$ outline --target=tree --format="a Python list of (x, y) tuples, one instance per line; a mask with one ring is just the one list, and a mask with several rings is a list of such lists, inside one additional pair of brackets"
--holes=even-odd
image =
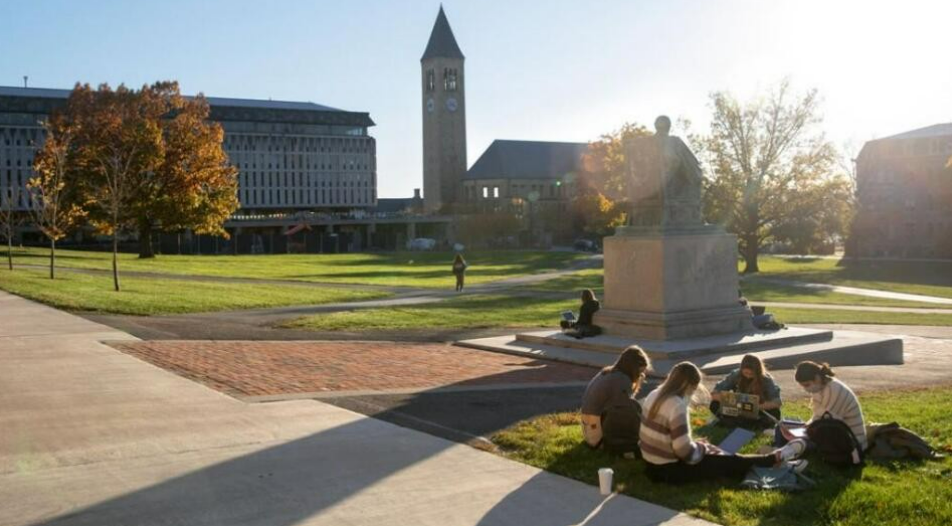
[(145, 97), (121, 85), (115, 91), (104, 83), (95, 91), (88, 85), (76, 85), (68, 100), (67, 111), (69, 118), (76, 126), (75, 142), (76, 160), (74, 167), (80, 175), (76, 180), (88, 206), (90, 221), (99, 233), (112, 236), (112, 264), (114, 287), (116, 291), (121, 290), (118, 263), (118, 242), (121, 231), (133, 224), (135, 219), (133, 201), (140, 191), (143, 179), (160, 165), (162, 160), (162, 130), (157, 117), (162, 115), (163, 107), (156, 97)]
[(220, 125), (208, 121), (210, 107), (203, 96), (188, 99), (182, 96), (176, 82), (158, 82), (149, 87), (144, 87), (140, 93), (146, 107), (160, 107), (163, 111), (150, 114), (162, 132), (160, 160), (154, 168), (139, 175), (130, 203), (131, 213), (135, 218), (139, 234), (140, 258), (154, 257), (152, 246), (152, 234), (154, 230), (175, 231), (190, 229), (200, 234), (210, 234), (229, 237), (222, 225), (239, 206), (237, 195), (237, 169), (230, 165), (222, 146), (224, 133)]
[(16, 210), (21, 194), (20, 189), (11, 185), (5, 188), (0, 195), (0, 230), (7, 243), (7, 257), (9, 270), (13, 271), (13, 255), (12, 248), (14, 232), (18, 226), (22, 223), (23, 215)]
[(56, 241), (64, 237), (86, 214), (80, 205), (75, 202), (74, 185), (68, 185), (68, 172), (72, 151), (74, 132), (72, 125), (62, 116), (54, 115), (50, 120), (44, 123), (46, 134), (42, 148), (36, 154), (33, 167), (35, 176), (28, 181), (27, 186), (30, 202), (30, 212), (37, 227), (50, 241), (50, 279), (55, 279), (55, 257)]
[(808, 210), (817, 203), (817, 190), (829, 181), (837, 158), (836, 150), (817, 128), (820, 121), (816, 89), (797, 96), (792, 93), (788, 82), (784, 81), (766, 97), (742, 103), (728, 93), (718, 92), (711, 95), (714, 110), (710, 135), (699, 140), (709, 166), (710, 178), (706, 184), (704, 200), (705, 216), (708, 221), (722, 223), (739, 237), (739, 247), (745, 261), (745, 273), (759, 272), (758, 257), (761, 246), (801, 211)]
[(583, 158), (582, 168), (575, 181), (575, 190), (570, 206), (572, 221), (577, 233), (592, 236), (603, 237), (611, 234), (616, 227), (624, 224), (628, 205), (627, 202), (629, 178), (625, 153), (625, 142), (632, 138), (652, 135), (645, 127), (635, 123), (625, 123), (617, 130), (603, 135), (596, 141), (592, 142)]

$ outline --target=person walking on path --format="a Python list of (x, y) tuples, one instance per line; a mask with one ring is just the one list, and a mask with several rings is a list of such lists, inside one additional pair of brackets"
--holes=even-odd
[(465, 272), (468, 266), (461, 254), (457, 253), (453, 262), (452, 271), (456, 279), (456, 291), (461, 292), (464, 287), (464, 280)]

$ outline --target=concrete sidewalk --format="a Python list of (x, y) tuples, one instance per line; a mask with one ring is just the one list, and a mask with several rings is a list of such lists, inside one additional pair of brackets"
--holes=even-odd
[(102, 345), (100, 341), (132, 338), (126, 334), (5, 293), (0, 295), (0, 525), (78, 524), (87, 525), (232, 525), (374, 525), (431, 524), (435, 525), (708, 524), (664, 508), (621, 496), (602, 498), (595, 488), (464, 446), (311, 400), (255, 404), (243, 403)]

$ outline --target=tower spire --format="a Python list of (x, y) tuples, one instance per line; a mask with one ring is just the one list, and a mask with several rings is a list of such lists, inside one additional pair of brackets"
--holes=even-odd
[(435, 22), (426, 48), (421, 60), (439, 57), (446, 58), (465, 59), (458, 45), (441, 4), (437, 17)]

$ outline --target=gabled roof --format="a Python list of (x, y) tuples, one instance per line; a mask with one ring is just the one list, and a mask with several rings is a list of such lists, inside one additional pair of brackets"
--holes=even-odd
[(952, 123), (943, 123), (917, 129), (886, 137), (878, 140), (903, 139), (922, 138), (952, 135)]
[(450, 58), (463, 59), (464, 57), (457, 43), (441, 5), (426, 48), (421, 60), (438, 57), (443, 58)]
[(588, 149), (588, 143), (547, 142), (535, 141), (495, 140), (468, 171), (464, 177), (470, 179), (559, 179), (571, 172), (576, 172), (581, 168), (582, 157)]

